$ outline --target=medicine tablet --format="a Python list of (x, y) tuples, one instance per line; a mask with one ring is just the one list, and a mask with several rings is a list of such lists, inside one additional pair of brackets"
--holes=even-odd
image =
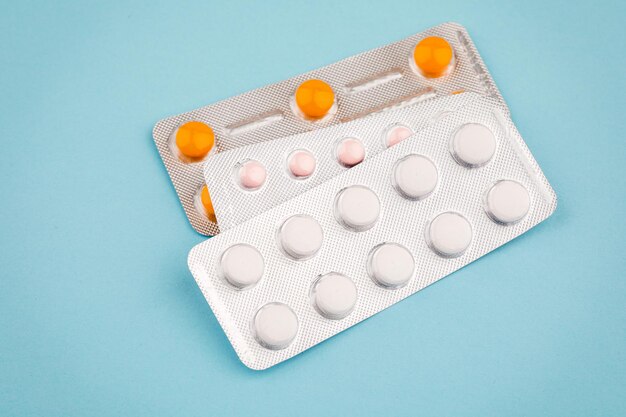
[(305, 179), (311, 176), (315, 170), (316, 166), (316, 161), (314, 155), (310, 152), (306, 150), (296, 150), (291, 153), (288, 158), (288, 170), (291, 176), (297, 179)]
[(264, 259), (258, 250), (252, 246), (247, 244), (236, 244), (226, 249), (219, 258), (218, 269), (218, 274), (230, 284), (238, 289), (242, 289), (250, 287), (254, 285), (262, 278), (264, 271)]
[(353, 281), (345, 275), (333, 272), (320, 276), (314, 283), (311, 290), (311, 300), (316, 310), (325, 318), (337, 320), (347, 317), (352, 311), (357, 301), (357, 289)]
[(489, 162), (495, 153), (496, 145), (496, 141), (495, 136), (489, 128), (481, 124), (473, 123), (469, 123), (460, 127), (453, 135), (450, 146), (450, 150), (454, 159), (460, 164), (472, 168), (476, 168), (484, 165)]
[(467, 249), (471, 243), (473, 234), (471, 225), (467, 219), (461, 214), (454, 212), (444, 212), (435, 217), (427, 226), (425, 232), (425, 236), (427, 244), (434, 252), (443, 257), (450, 258), (461, 256)]
[(169, 141), (170, 149), (184, 162), (196, 162), (202, 160), (210, 152), (213, 147), (215, 142), (215, 138), (213, 130), (209, 126), (204, 123), (196, 121), (192, 121), (180, 125), (172, 134)]
[(361, 163), (365, 157), (365, 148), (361, 141), (355, 138), (345, 138), (338, 142), (335, 150), (335, 154), (338, 162), (343, 166), (349, 168)]
[(392, 178), (392, 184), (399, 194), (408, 199), (415, 200), (420, 200), (430, 195), (435, 188), (438, 182), (438, 172), (436, 167), (430, 159), (422, 155), (415, 154), (411, 154), (397, 161), (394, 167)]
[(334, 211), (335, 217), (340, 224), (353, 231), (364, 231), (373, 227), (379, 218), (380, 212), (380, 202), (377, 195), (370, 188), (360, 185), (354, 185), (345, 188), (338, 192), (335, 198)]
[(408, 283), (413, 276), (415, 268), (415, 262), (413, 256), (407, 248), (397, 243), (383, 243), (371, 249), (367, 262), (367, 272), (371, 279), (377, 284), (385, 288), (392, 289), (400, 288)]
[(267, 176), (267, 173), (265, 168), (259, 161), (249, 160), (238, 165), (236, 170), (237, 182), (243, 188), (250, 191), (258, 189), (264, 184)]
[(335, 96), (331, 87), (324, 81), (316, 79), (312, 79), (304, 82), (298, 87), (294, 95), (294, 101), (297, 108), (297, 113), (305, 119), (312, 120), (320, 119), (327, 115), (335, 104)]
[(199, 213), (200, 213), (207, 217), (210, 221), (216, 222), (216, 217), (214, 208), (206, 185), (203, 185), (200, 190), (196, 194), (194, 200), (194, 204)]
[(485, 210), (488, 216), (496, 222), (505, 225), (510, 225), (518, 222), (526, 216), (530, 208), (530, 197), (528, 191), (523, 185), (516, 181), (510, 180), (500, 180), (493, 185), (486, 194), (485, 201)]
[(302, 260), (310, 258), (316, 254), (322, 246), (323, 238), (323, 231), (319, 223), (313, 217), (306, 215), (295, 215), (290, 217), (281, 225), (278, 235), (279, 244), (285, 254), (296, 260)]
[(450, 44), (443, 38), (435, 36), (430, 36), (420, 41), (414, 49), (411, 63), (411, 67), (420, 75), (426, 78), (439, 78), (449, 74), (454, 67), (455, 59), (454, 52)]
[(258, 309), (254, 317), (252, 324), (252, 330), (255, 338), (259, 344), (268, 349), (275, 350), (280, 350), (289, 346), (297, 334), (299, 326), (298, 318), (291, 308), (285, 304), (277, 302), (272, 302), (265, 305)]
[(405, 125), (400, 124), (396, 124), (391, 126), (385, 130), (383, 139), (385, 147), (390, 147), (395, 145), (406, 139), (414, 134), (413, 130)]

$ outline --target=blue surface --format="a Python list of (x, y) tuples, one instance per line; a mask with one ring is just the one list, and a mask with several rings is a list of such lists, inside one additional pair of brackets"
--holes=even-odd
[[(625, 5), (620, 1), (597, 3), (527, 1), (519, 5), (459, 1), (393, 2), (365, 6), (362, 2), (317, 2), (313, 5), (215, 4), (208, 2), (116, 2), (106, 6), (64, 2), (2, 2), (0, 16), (0, 197), (0, 416), (310, 415), (609, 416), (626, 416), (626, 179), (624, 133), (625, 89)], [(151, 139), (151, 128), (158, 119), (249, 90), (399, 39), (444, 21), (458, 21), (467, 27), (507, 101), (520, 131), (558, 194), (560, 205), (553, 217), (517, 240), (379, 315), (281, 365), (264, 372), (249, 371), (238, 360), (186, 267), (187, 250), (202, 240), (188, 224)]]

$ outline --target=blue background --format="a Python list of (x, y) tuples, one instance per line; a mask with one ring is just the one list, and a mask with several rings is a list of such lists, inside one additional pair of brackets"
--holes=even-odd
[[(518, 5), (459, 1), (314, 2), (310, 5), (189, 2), (12, 2), (1, 1), (0, 23), (0, 416), (312, 415), (626, 416), (626, 147), (624, 143), (626, 12), (623, 1), (597, 3), (526, 1)], [(158, 119), (259, 87), (399, 39), (445, 21), (458, 21), (467, 27), (511, 109), (517, 125), (560, 198), (555, 216), (520, 238), (404, 302), (285, 363), (262, 373), (248, 370), (238, 360), (186, 267), (187, 250), (203, 240), (189, 226), (151, 139), (151, 128)]]

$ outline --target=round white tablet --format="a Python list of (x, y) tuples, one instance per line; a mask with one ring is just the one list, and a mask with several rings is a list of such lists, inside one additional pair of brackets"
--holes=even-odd
[(415, 200), (420, 200), (430, 195), (436, 187), (438, 180), (438, 175), (437, 168), (431, 160), (423, 155), (411, 154), (397, 161), (394, 167), (392, 178), (392, 184), (399, 194), (408, 199)]
[(394, 289), (399, 288), (407, 284), (413, 276), (415, 268), (415, 261), (410, 251), (402, 245), (395, 243), (382, 243), (373, 248), (369, 254), (367, 262), (367, 271), (369, 276), (376, 284), (389, 289)]
[(510, 180), (500, 180), (490, 188), (485, 197), (485, 210), (488, 216), (496, 222), (506, 225), (514, 224), (524, 218), (530, 209), (530, 197), (528, 191), (523, 185), (516, 181)]
[(473, 234), (471, 225), (467, 219), (459, 213), (453, 212), (445, 212), (436, 216), (427, 226), (425, 232), (426, 241), (429, 246), (434, 252), (443, 257), (451, 258), (460, 256), (464, 253), (471, 243)]
[(484, 165), (488, 163), (494, 155), (496, 147), (496, 141), (495, 136), (489, 128), (481, 124), (475, 123), (469, 123), (460, 127), (453, 135), (450, 146), (450, 150), (454, 159), (460, 164), (472, 168), (476, 168)]
[(254, 285), (262, 278), (264, 271), (264, 259), (257, 249), (247, 244), (236, 244), (226, 249), (219, 258), (218, 270), (220, 275), (230, 284), (239, 289), (243, 289)]
[(347, 316), (352, 312), (357, 300), (357, 289), (353, 281), (346, 276), (335, 272), (333, 272), (320, 276), (314, 283), (311, 290), (311, 300), (316, 310), (323, 316), (330, 319), (338, 320)]
[(343, 189), (336, 195), (334, 207), (335, 216), (338, 222), (348, 229), (355, 231), (364, 231), (373, 227), (379, 218), (380, 212), (380, 202), (376, 194), (370, 188), (360, 185), (353, 185)]
[(280, 246), (286, 255), (296, 260), (302, 260), (310, 258), (316, 254), (322, 246), (323, 238), (323, 231), (319, 223), (313, 217), (306, 215), (294, 215), (284, 221), (279, 230), (278, 237)]
[(273, 350), (280, 350), (289, 346), (297, 334), (299, 326), (298, 318), (291, 308), (285, 304), (277, 302), (272, 302), (265, 305), (258, 309), (254, 317), (252, 324), (252, 328), (254, 336), (258, 343), (264, 347)]

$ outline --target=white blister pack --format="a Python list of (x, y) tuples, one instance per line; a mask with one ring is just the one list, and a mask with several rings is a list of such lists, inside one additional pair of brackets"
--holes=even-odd
[(313, 131), (237, 148), (217, 154), (207, 159), (204, 166), (206, 184), (211, 191), (211, 197), (216, 217), (222, 231), (229, 229), (318, 185), (409, 137), (429, 125), (480, 98), (477, 93), (462, 93), (453, 95), (432, 98), (406, 107), (374, 114), (348, 122)]
[(397, 42), (350, 57), (329, 65), (198, 109), (160, 120), (153, 129), (154, 141), (189, 220), (195, 230), (204, 235), (213, 235), (219, 232), (212, 208), (210, 190), (204, 183), (202, 162), (213, 154), (243, 146), (318, 129), (352, 120), (400, 105), (413, 103), (433, 94), (443, 96), (462, 91), (474, 92), (496, 99), (504, 105), (501, 95), (465, 28), (455, 23), (444, 23)]
[(479, 258), (530, 229), (551, 215), (556, 207), (556, 196), (506, 112), (497, 101), (481, 98), (411, 137), (316, 187), (193, 248), (188, 257), (189, 268), (242, 362), (252, 369), (265, 369), (289, 358), (373, 315)]

